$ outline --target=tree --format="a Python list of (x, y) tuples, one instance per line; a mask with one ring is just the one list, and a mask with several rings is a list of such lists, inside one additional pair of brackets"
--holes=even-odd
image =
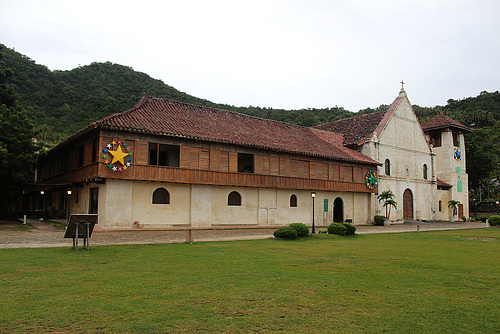
[(460, 203), (460, 201), (454, 200), (450, 200), (448, 203), (448, 207), (452, 208), (453, 210), (453, 217), (457, 214), (457, 210), (458, 206)]
[[(383, 205), (386, 209), (386, 218), (389, 219), (391, 210), (391, 207), (395, 207), (393, 208), (397, 209), (397, 202), (393, 199), (387, 199)], [(389, 207), (389, 212), (387, 216), (387, 213), (387, 207)]]
[[(397, 203), (394, 199), (394, 195), (392, 191), (393, 190), (387, 190), (379, 194), (377, 198), (379, 202), (384, 201), (383, 207), (385, 207), (386, 213), (386, 219), (389, 219), (390, 213), (390, 207), (394, 207), (397, 208)], [(389, 206), (389, 210), (388, 212), (388, 208)]]
[(15, 210), (20, 207), (22, 193), (28, 182), (33, 181), (33, 168), (34, 164), (33, 157), (33, 144), (32, 139), (33, 135), (32, 126), (25, 112), (16, 107), (15, 95), (13, 92), (12, 86), (7, 83), (7, 79), (12, 75), (12, 71), (0, 70), (0, 176), (0, 212)]

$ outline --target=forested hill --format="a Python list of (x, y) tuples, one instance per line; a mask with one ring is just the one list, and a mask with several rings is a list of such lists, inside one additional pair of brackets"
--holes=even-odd
[[(5, 73), (7, 82), (6, 89), (14, 93), (17, 107), (26, 111), (33, 124), (37, 138), (54, 144), (89, 124), (92, 120), (129, 109), (139, 101), (143, 93), (158, 97), (236, 111), (259, 117), (272, 119), (305, 126), (310, 126), (340, 119), (387, 109), (389, 105), (382, 105), (374, 109), (368, 108), (354, 113), (339, 107), (316, 109), (286, 110), (256, 107), (239, 107), (215, 103), (189, 95), (143, 73), (136, 71), (129, 67), (109, 62), (82, 66), (69, 71), (51, 71), (45, 66), (36, 64), (34, 60), (0, 44), (0, 73)], [(481, 184), (483, 189), (496, 189), (497, 193), (491, 194), (487, 197), (499, 196), (500, 178), (500, 93), (496, 92), (482, 92), (476, 97), (471, 97), (459, 100), (449, 99), (446, 106), (425, 107), (413, 106), (419, 120), (423, 124), (441, 112), (465, 125), (474, 127), (476, 132), (466, 136), (467, 154), (467, 169), (471, 188), (478, 189)], [(11, 93), (3, 96), (13, 96)]]
[(236, 111), (264, 118), (270, 118), (300, 125), (309, 126), (351, 116), (350, 112), (341, 108), (307, 109), (290, 111), (256, 107), (238, 107), (215, 103), (189, 95), (143, 73), (135, 71), (129, 67), (109, 62), (103, 63), (93, 63), (87, 66), (82, 66), (69, 71), (51, 71), (45, 66), (36, 64), (34, 60), (0, 44), (0, 53), (4, 54), (0, 62), (0, 68), (9, 68), (13, 75), (9, 77), (8, 83), (12, 85), (17, 93), (16, 99), (19, 105), (28, 111), (40, 139), (56, 142), (89, 124), (92, 120), (129, 109), (138, 102), (144, 93), (152, 96)]

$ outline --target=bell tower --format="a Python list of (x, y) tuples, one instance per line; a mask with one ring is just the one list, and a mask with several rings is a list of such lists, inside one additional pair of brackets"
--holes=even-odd
[[(438, 192), (438, 210), (437, 215), (441, 220), (455, 219), (459, 220), (462, 216), (469, 217), (468, 179), (466, 169), (466, 155), (464, 134), (472, 133), (474, 130), (459, 123), (441, 113), (430, 121), (423, 125), (422, 128), (426, 136), (427, 140), (431, 146), (435, 155), (435, 161)], [(450, 200), (459, 201), (458, 211), (455, 216), (452, 211), (448, 206)]]

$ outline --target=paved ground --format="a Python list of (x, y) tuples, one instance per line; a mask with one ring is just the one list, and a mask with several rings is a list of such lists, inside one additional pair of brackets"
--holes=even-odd
[[(27, 222), (35, 228), (20, 232), (18, 227), (21, 223), (0, 221), (0, 249), (17, 248), (72, 247), (72, 239), (65, 239), (63, 230), (58, 229), (45, 223), (32, 220)], [(90, 247), (102, 245), (140, 244), (163, 243), (177, 243), (186, 242), (186, 231), (132, 229), (122, 230), (104, 230), (100, 228), (96, 228), (90, 240)], [(356, 234), (393, 233), (438, 230), (464, 229), (473, 228), (486, 228), (486, 223), (469, 222), (465, 223), (459, 222), (455, 223), (445, 222), (406, 222), (402, 224), (396, 224), (388, 226), (357, 226)], [(239, 229), (237, 230), (192, 230), (192, 237), (194, 242), (207, 241), (236, 240), (262, 239), (272, 237), (274, 229)], [(320, 227), (315, 230), (324, 229), (326, 227)], [(84, 242), (80, 242), (81, 247)]]

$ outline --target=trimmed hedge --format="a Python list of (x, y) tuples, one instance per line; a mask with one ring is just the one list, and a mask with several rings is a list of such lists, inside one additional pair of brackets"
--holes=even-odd
[(284, 226), (276, 230), (273, 234), (275, 237), (280, 238), (291, 240), (294, 240), (298, 238), (298, 235), (296, 230), (292, 227), (288, 226)]
[(338, 223), (334, 222), (335, 223), (331, 223), (328, 227), (328, 234), (332, 234), (344, 236), (347, 232), (347, 230), (346, 226), (342, 223)]
[(491, 227), (492, 226), (500, 226), (500, 216), (498, 215), (494, 215), (489, 217), (488, 221)]
[(354, 235), (356, 230), (356, 227), (351, 224), (347, 223), (344, 223), (344, 225), (346, 228), (346, 235)]
[(288, 226), (293, 228), (296, 230), (298, 237), (304, 237), (309, 235), (309, 229), (306, 224), (300, 223), (293, 223)]
[(384, 221), (386, 218), (385, 216), (375, 215), (374, 217), (374, 221), (376, 226), (384, 226)]

